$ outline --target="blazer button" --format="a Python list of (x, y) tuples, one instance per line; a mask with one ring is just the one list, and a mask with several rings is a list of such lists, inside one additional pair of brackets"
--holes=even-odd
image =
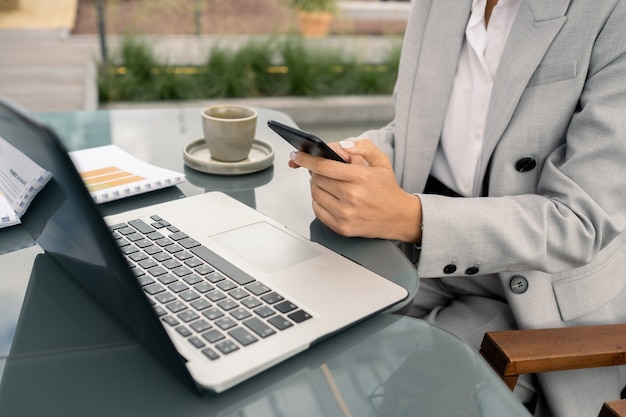
[(443, 272), (446, 274), (453, 274), (457, 269), (457, 267), (453, 264), (449, 264), (444, 267)]
[(518, 275), (516, 275), (511, 278), (510, 283), (510, 288), (513, 293), (518, 294), (522, 294), (526, 292), (528, 288), (528, 282), (526, 278), (522, 276)]
[(537, 164), (535, 160), (536, 159), (534, 159), (530, 157), (526, 157), (521, 159), (517, 161), (515, 167), (518, 172), (526, 172), (530, 171), (535, 168)]
[(470, 267), (465, 270), (465, 274), (468, 275), (474, 275), (478, 273), (479, 272), (479, 268), (475, 266), (471, 267)]

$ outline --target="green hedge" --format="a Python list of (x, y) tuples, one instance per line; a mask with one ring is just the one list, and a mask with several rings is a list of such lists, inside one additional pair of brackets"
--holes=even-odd
[(211, 49), (203, 66), (169, 66), (158, 61), (149, 44), (130, 36), (124, 39), (108, 67), (100, 71), (98, 81), (100, 102), (125, 101), (189, 100), (219, 98), (248, 97), (391, 94), (396, 79), (400, 50), (399, 45), (391, 50), (381, 63), (364, 63), (342, 50), (308, 46), (301, 38), (294, 36), (286, 39), (277, 39), (261, 42), (251, 42), (236, 50), (218, 46)]

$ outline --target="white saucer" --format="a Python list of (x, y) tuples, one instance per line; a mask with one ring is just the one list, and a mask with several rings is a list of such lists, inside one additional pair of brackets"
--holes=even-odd
[(186, 145), (183, 151), (183, 155), (186, 165), (198, 171), (212, 174), (225, 175), (239, 175), (257, 172), (267, 168), (272, 165), (274, 158), (274, 151), (272, 146), (267, 142), (257, 138), (254, 141), (250, 152), (247, 158), (241, 161), (233, 162), (224, 162), (212, 159), (206, 143), (204, 139), (193, 140)]

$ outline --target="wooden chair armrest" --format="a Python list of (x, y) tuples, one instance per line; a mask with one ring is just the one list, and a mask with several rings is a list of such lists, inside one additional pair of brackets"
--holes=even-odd
[(481, 353), (502, 377), (512, 377), (523, 374), (608, 366), (626, 364), (626, 324), (611, 325), (585, 326), (564, 328), (520, 330), (489, 332), (485, 334), (481, 347)]
[(621, 399), (623, 400), (618, 400), (605, 403), (602, 408), (598, 416), (599, 417), (626, 417), (626, 399)]

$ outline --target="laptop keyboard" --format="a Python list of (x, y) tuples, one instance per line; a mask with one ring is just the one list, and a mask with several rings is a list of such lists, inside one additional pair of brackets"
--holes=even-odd
[(212, 361), (239, 349), (275, 335), (311, 318), (310, 314), (267, 286), (246, 274), (159, 216), (154, 215), (147, 221), (139, 219), (111, 226), (115, 238), (157, 314), (166, 325), (172, 327)]

